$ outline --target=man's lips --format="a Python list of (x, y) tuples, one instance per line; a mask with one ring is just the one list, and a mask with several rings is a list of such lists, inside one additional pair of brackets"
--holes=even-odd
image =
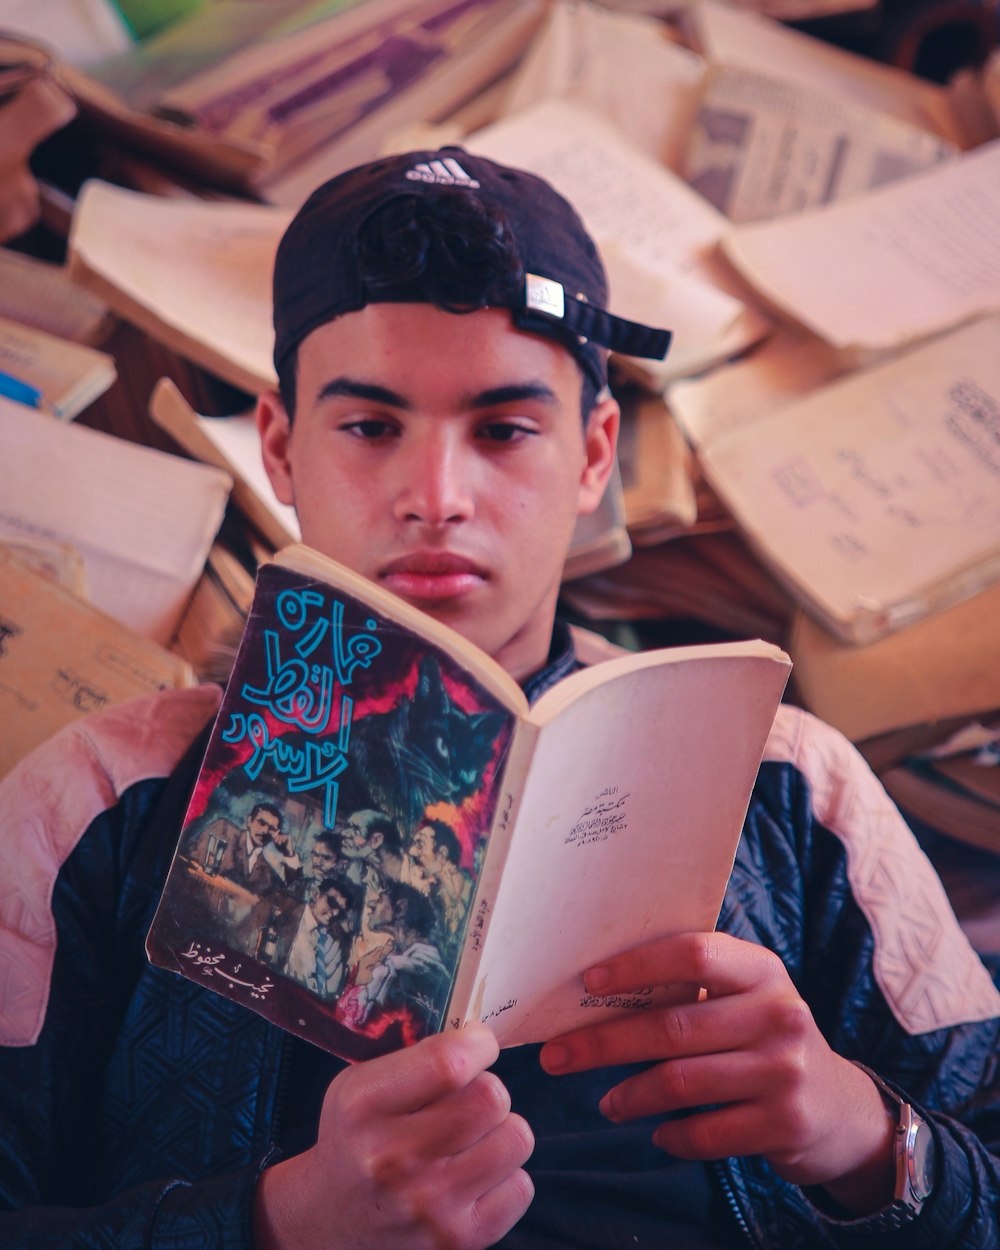
[(379, 571), (379, 580), (395, 593), (410, 600), (436, 601), (464, 596), (479, 588), (487, 579), (487, 575), (481, 566), (466, 557), (444, 552), (409, 553), (390, 562)]

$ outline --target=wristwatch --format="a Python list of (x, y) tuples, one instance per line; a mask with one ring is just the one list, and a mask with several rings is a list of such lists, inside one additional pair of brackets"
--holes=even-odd
[(935, 1143), (932, 1129), (920, 1115), (876, 1073), (855, 1059), (854, 1064), (865, 1072), (877, 1087), (886, 1105), (897, 1118), (894, 1142), (895, 1164), (895, 1185), (893, 1202), (865, 1223), (878, 1231), (895, 1230), (908, 1224), (918, 1215), (933, 1190), (935, 1175)]

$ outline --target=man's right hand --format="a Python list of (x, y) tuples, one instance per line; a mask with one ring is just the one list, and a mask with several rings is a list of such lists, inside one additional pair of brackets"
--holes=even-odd
[(497, 1040), (485, 1026), (477, 1025), (429, 1038), (409, 1048), (351, 1067), (335, 1077), (324, 1098), (317, 1143), (310, 1150), (266, 1169), (258, 1183), (254, 1211), (254, 1231), (258, 1250), (431, 1250), (479, 1250), (497, 1241), (522, 1217), (533, 1197), (533, 1185), (522, 1168), (533, 1148), (532, 1132), (523, 1118), (511, 1112), (509, 1095), (497, 1077), (485, 1070), (498, 1058)]

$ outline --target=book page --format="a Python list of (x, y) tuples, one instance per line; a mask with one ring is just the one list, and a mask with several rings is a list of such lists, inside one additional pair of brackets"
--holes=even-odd
[(1000, 212), (1000, 141), (995, 141), (932, 169), (838, 205), (812, 210), (793, 218), (735, 228), (722, 243), (726, 255), (764, 296), (837, 347), (882, 350), (899, 346), (1000, 307), (1000, 235), (995, 228)]
[[(627, 137), (588, 109), (554, 98), (467, 137), (467, 146), (482, 155), (521, 167), (544, 177), (576, 207), (605, 257), (612, 292), (611, 309), (624, 317), (672, 327), (675, 335), (664, 369), (688, 371), (717, 356), (720, 340), (726, 338), (728, 351), (736, 350), (729, 333), (746, 311), (741, 302), (718, 287), (706, 257), (725, 230), (725, 218), (679, 178), (628, 144)], [(743, 347), (760, 335), (762, 326), (741, 336)], [(653, 368), (652, 362), (642, 361), (640, 367)]]
[(681, 171), (693, 187), (736, 223), (770, 219), (816, 205), (838, 201), (932, 165), (956, 153), (956, 146), (937, 136), (834, 95), (813, 90), (740, 67), (717, 65), (709, 69)]
[(190, 667), (180, 658), (139, 636), (19, 559), (0, 542), (0, 712), (5, 730), (0, 736), (0, 776), (65, 725), (95, 710), (167, 687), (195, 684)]
[(666, 397), (670, 410), (695, 448), (708, 446), (716, 439), (770, 415), (784, 405), (832, 381), (846, 371), (845, 364), (830, 346), (800, 327), (789, 324), (779, 327), (776, 333), (743, 358), (722, 366), (698, 378), (677, 380), (667, 389)]
[(132, 38), (118, 8), (109, 0), (5, 0), (2, 22), (6, 31), (37, 41), (63, 60), (76, 65), (84, 65), (126, 50), (132, 46)]
[(489, 1022), (503, 1046), (537, 1041), (610, 1014), (648, 1009), (663, 996), (648, 990), (610, 1001), (584, 992), (580, 974), (593, 963), (658, 936), (715, 927), (760, 756), (789, 670), (787, 656), (766, 644), (729, 644), (714, 648), (682, 648), (613, 661), (581, 673), (585, 692), (572, 699), (569, 678), (551, 692), (563, 706), (551, 717), (540, 700), (532, 716), (543, 719), (516, 814), (502, 879), (494, 898), (481, 891), (475, 913), (486, 912), (488, 925), (471, 998), (470, 1018)]
[(849, 376), (702, 450), (701, 459), (707, 477), (756, 548), (807, 608), (843, 640), (861, 644), (967, 597), (1000, 576), (1000, 441), (1000, 317), (995, 316), (964, 327), (872, 369)]
[(560, 1), (552, 5), (545, 26), (531, 44), (510, 85), (503, 104), (503, 113), (514, 114), (550, 97), (563, 97), (593, 110), (628, 134), (629, 142), (669, 168), (677, 169), (705, 66), (704, 59), (669, 38), (670, 30), (663, 22), (641, 14), (610, 11), (595, 4)]
[(95, 278), (103, 296), (123, 315), (151, 334), (239, 387), (254, 392), (274, 384), (270, 287), (275, 249), (291, 215), (288, 210), (249, 204), (164, 199), (90, 180), (80, 192), (69, 242), (71, 272), (87, 285)]
[(91, 344), (101, 341), (109, 331), (113, 320), (106, 303), (81, 288), (71, 280), (67, 269), (5, 248), (0, 248), (0, 315), (72, 341)]
[(139, 633), (165, 646), (169, 643), (222, 520), (231, 480), (221, 471), (74, 424), (67, 424), (0, 398), (0, 443), (4, 448), (5, 485), (0, 511), (0, 534), (35, 535), (72, 541), (84, 557), (88, 590), (94, 605)]

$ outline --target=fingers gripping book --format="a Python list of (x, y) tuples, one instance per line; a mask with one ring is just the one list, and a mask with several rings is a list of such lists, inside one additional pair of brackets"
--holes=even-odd
[(521, 689), (493, 660), (448, 627), (306, 547), (297, 544), (261, 568), (247, 628), (187, 812), (146, 948), (151, 960), (256, 1010), (278, 1025), (348, 1059), (362, 1059), (478, 1019), (490, 1023), (502, 1046), (538, 1041), (608, 1014), (647, 1010), (661, 992), (647, 986), (613, 999), (586, 995), (580, 974), (594, 962), (658, 936), (715, 927), (763, 747), (791, 665), (781, 650), (762, 642), (687, 647), (628, 655), (570, 674), (529, 707)]

